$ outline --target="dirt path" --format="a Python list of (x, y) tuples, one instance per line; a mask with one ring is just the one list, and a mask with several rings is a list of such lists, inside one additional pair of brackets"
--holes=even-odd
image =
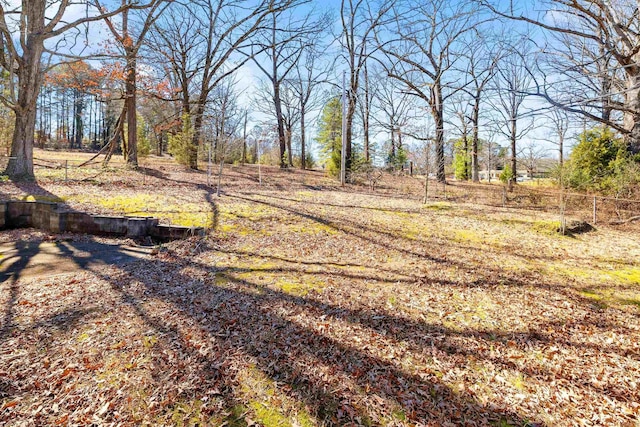
[(43, 277), (91, 270), (95, 267), (107, 265), (122, 265), (150, 256), (151, 248), (128, 246), (95, 242), (77, 242), (69, 241), (47, 242), (27, 242), (19, 241), (17, 242), (0, 244), (0, 282), (10, 279)]

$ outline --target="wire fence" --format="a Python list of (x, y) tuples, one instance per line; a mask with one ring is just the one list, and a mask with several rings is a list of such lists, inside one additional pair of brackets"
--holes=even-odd
[[(428, 200), (445, 200), (450, 202), (473, 203), (481, 205), (506, 208), (515, 208), (552, 213), (562, 213), (566, 216), (592, 224), (622, 224), (640, 221), (640, 200), (579, 193), (551, 188), (540, 189), (527, 185), (515, 185), (510, 192), (505, 185), (479, 183), (473, 183), (450, 181), (445, 186), (430, 178), (427, 193)], [(93, 178), (103, 172), (100, 159), (87, 164), (84, 159), (67, 159), (61, 157), (57, 159), (34, 158), (34, 168), (39, 175), (60, 182), (76, 182)], [(424, 179), (404, 177), (410, 181), (397, 180), (397, 187), (408, 185), (402, 192), (417, 199), (424, 190)], [(5, 169), (10, 157), (0, 155), (0, 171)]]
[(602, 196), (549, 189), (542, 190), (523, 185), (517, 185), (509, 192), (506, 186), (483, 184), (451, 183), (445, 185), (432, 183), (430, 198), (469, 203), (473, 203), (490, 206), (508, 208), (516, 208), (539, 211), (563, 213), (575, 219), (594, 224), (622, 224), (640, 220), (640, 200)]

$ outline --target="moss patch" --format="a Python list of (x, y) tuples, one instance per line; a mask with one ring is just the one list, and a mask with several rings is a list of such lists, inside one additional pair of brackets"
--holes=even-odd
[(279, 389), (275, 381), (254, 366), (249, 366), (238, 374), (241, 385), (240, 392), (242, 399), (248, 402), (247, 407), (257, 423), (265, 427), (289, 427), (298, 426), (309, 427), (319, 425), (300, 403), (292, 399)]
[(136, 193), (136, 194), (119, 195), (98, 198), (81, 195), (72, 196), (68, 199), (76, 202), (96, 205), (122, 214), (136, 216), (154, 216), (166, 220), (175, 225), (191, 227), (200, 227), (213, 228), (216, 224), (215, 214), (209, 203), (185, 203), (177, 198), (155, 194)]

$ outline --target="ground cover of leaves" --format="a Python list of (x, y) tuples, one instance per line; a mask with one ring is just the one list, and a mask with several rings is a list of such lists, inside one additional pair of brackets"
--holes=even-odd
[(568, 238), (553, 233), (554, 215), (439, 201), (421, 204), (419, 184), (407, 180), (369, 195), (359, 187), (338, 188), (320, 172), (283, 172), (268, 169), (261, 187), (254, 166), (230, 168), (223, 181), (223, 195), (218, 199), (203, 175), (160, 163), (140, 172), (103, 172), (97, 180), (64, 182), (44, 177), (36, 184), (3, 184), (0, 193), (14, 197), (56, 197), (73, 207), (113, 212), (120, 208), (100, 201), (151, 194), (173, 206), (194, 206), (210, 215), (210, 237), (165, 244), (154, 258), (122, 266), (40, 279), (21, 279), (18, 271), (0, 285), (0, 425), (165, 425), (296, 426), (337, 425), (442, 426), (453, 425), (640, 426), (640, 325), (640, 248), (635, 230), (606, 228)]

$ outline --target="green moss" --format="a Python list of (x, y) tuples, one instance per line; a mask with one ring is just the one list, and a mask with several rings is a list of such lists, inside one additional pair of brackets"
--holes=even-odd
[(248, 425), (244, 415), (250, 410), (246, 406), (239, 404), (229, 409), (225, 417), (220, 419), (213, 419), (211, 425), (223, 425), (231, 427), (247, 427)]
[(561, 225), (559, 221), (544, 221), (538, 220), (540, 221), (533, 221), (531, 224), (531, 228), (536, 232), (548, 235), (561, 235), (559, 231)]
[(449, 203), (445, 202), (438, 202), (429, 204), (423, 206), (424, 209), (439, 211), (448, 211), (453, 210), (453, 206)]
[(407, 420), (406, 414), (402, 408), (395, 408), (392, 412), (392, 416), (395, 420), (404, 422), (405, 421)]
[(207, 418), (202, 413), (203, 402), (199, 400), (195, 400), (192, 402), (177, 402), (171, 409), (171, 420), (175, 426), (194, 427), (208, 424)]
[(254, 401), (249, 404), (249, 406), (254, 412), (256, 419), (259, 423), (265, 427), (288, 427), (293, 425), (287, 418), (274, 408), (266, 405), (261, 402)]
[(481, 243), (485, 241), (482, 235), (472, 230), (458, 229), (460, 230), (452, 230), (453, 235), (452, 240), (461, 243)]
[(629, 268), (616, 270), (609, 273), (613, 278), (617, 279), (623, 283), (632, 284), (640, 284), (640, 268), (636, 267)]
[(276, 282), (276, 286), (278, 286), (283, 292), (291, 295), (300, 296), (304, 296), (308, 295), (310, 291), (321, 292), (324, 288), (326, 284), (322, 281), (318, 280), (311, 277), (307, 277), (302, 281), (296, 281), (280, 280)]
[(99, 206), (128, 216), (152, 216), (166, 220), (175, 225), (190, 227), (201, 227), (214, 228), (216, 219), (212, 208), (208, 202), (196, 203), (184, 203), (177, 198), (155, 194), (136, 193), (132, 194), (98, 198), (82, 195), (74, 195), (68, 199), (77, 202)]
[(265, 427), (280, 427), (299, 426), (308, 427), (317, 426), (316, 422), (300, 403), (290, 398), (278, 388), (275, 382), (254, 366), (250, 366), (239, 374), (240, 386), (240, 395), (247, 402), (247, 409), (253, 413), (250, 417)]

